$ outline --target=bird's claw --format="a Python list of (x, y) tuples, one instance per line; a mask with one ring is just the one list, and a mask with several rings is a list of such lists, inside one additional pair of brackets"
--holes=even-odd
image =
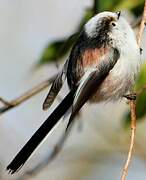
[(129, 94), (122, 96), (128, 99), (129, 100), (136, 100), (137, 95), (135, 94), (137, 93), (131, 93), (133, 94)]

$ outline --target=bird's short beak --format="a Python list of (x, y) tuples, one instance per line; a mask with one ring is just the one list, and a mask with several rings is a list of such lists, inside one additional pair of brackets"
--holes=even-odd
[(117, 15), (117, 19), (119, 19), (121, 14), (121, 11), (117, 11), (116, 14)]

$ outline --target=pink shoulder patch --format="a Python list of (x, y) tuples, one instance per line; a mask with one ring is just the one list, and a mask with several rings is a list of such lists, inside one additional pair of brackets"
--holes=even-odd
[(92, 66), (97, 66), (100, 60), (101, 62), (105, 57), (109, 51), (109, 48), (102, 48), (98, 49), (100, 48), (96, 48), (94, 49), (90, 49), (86, 50), (82, 56), (82, 64), (84, 68), (86, 68)]

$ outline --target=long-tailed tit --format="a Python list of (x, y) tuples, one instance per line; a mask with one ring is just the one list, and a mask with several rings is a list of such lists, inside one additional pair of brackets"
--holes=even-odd
[(69, 131), (77, 113), (87, 101), (94, 102), (117, 100), (125, 96), (133, 84), (140, 65), (140, 51), (136, 41), (135, 35), (132, 29), (128, 23), (120, 14), (120, 12), (112, 13), (114, 12), (102, 12), (91, 18), (85, 25), (71, 51), (70, 55), (63, 68), (61, 73), (57, 77), (53, 83), (48, 95), (43, 105), (43, 109), (50, 107), (61, 88), (66, 78), (70, 89), (70, 91), (62, 101), (30, 139), (12, 161), (7, 168), (12, 174), (19, 170), (38, 146), (65, 113), (70, 109), (70, 116), (67, 127), (66, 133)]

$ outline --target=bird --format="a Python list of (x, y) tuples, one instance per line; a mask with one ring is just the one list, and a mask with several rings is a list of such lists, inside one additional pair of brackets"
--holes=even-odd
[(61, 147), (65, 139), (68, 135), (75, 121), (77, 113), (78, 113), (86, 102), (91, 103), (109, 102), (116, 101), (125, 97), (130, 97), (131, 89), (134, 83), (140, 67), (140, 49), (137, 43), (135, 34), (130, 25), (120, 12), (122, 11), (114, 12), (106, 11), (98, 13), (94, 16), (85, 24), (71, 50), (70, 54), (61, 71), (53, 82), (49, 92), (43, 104), (43, 109), (46, 110), (52, 105), (66, 80), (70, 91), (67, 94), (45, 121), (18, 153), (6, 168), (11, 174), (18, 172), (32, 154), (52, 129), (67, 112), (69, 117), (65, 132), (53, 153), (52, 156), (56, 154), (58, 150), (57, 147)]

